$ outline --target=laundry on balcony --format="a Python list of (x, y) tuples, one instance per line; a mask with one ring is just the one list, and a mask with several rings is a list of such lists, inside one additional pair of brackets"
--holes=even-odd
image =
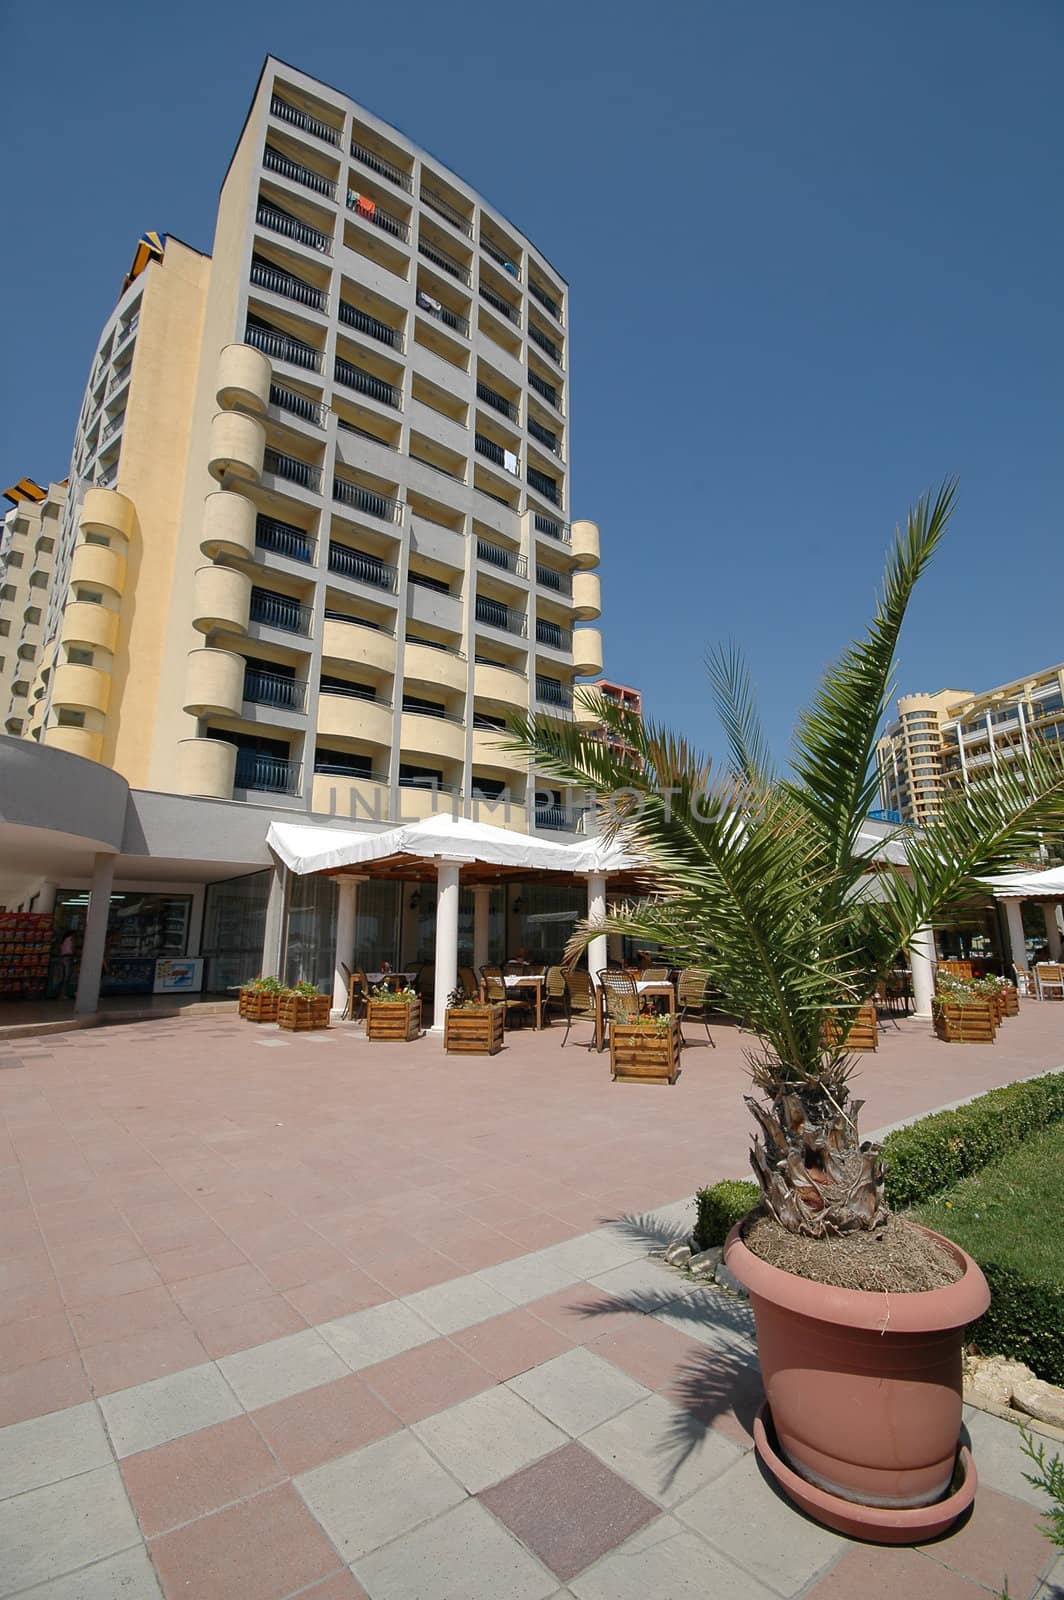
[(416, 298), (418, 306), (422, 308), (438, 314), (443, 310), (442, 304), (423, 291), (418, 290)]
[(508, 450), (504, 450), (503, 455), (503, 463), (506, 470), (516, 475), (519, 473), (519, 462), (517, 454)]
[(367, 217), (373, 217), (376, 210), (375, 202), (367, 196), (349, 190), (348, 199), (348, 204), (361, 214)]

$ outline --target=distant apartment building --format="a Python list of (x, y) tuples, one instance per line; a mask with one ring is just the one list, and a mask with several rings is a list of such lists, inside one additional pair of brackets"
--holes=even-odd
[(1026, 753), (1033, 744), (1064, 739), (1064, 663), (979, 693), (968, 690), (944, 690), (932, 695), (911, 695), (898, 699), (898, 720), (889, 726), (876, 747), (883, 809), (905, 822), (918, 825), (936, 814), (946, 794), (966, 787)]
[[(630, 715), (642, 718), (642, 695), (640, 690), (606, 677), (600, 677), (581, 687), (591, 693), (599, 695)], [(596, 725), (597, 734), (620, 751), (628, 748), (623, 741), (600, 725)], [(580, 708), (577, 714), (578, 721), (587, 723), (590, 719), (590, 714), (586, 708)]]
[(32, 688), (39, 670), (53, 576), (53, 563), (67, 496), (67, 483), (52, 483), (45, 488), (27, 476), (3, 493), (11, 507), (0, 522), (0, 727), (1, 732), (19, 737), (28, 731)]

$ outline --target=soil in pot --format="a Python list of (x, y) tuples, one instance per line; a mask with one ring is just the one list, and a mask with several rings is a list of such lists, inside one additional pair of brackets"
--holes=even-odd
[(781, 1227), (772, 1216), (756, 1213), (743, 1230), (743, 1242), (754, 1255), (783, 1271), (823, 1284), (848, 1289), (897, 1293), (925, 1292), (958, 1281), (964, 1270), (954, 1253), (935, 1236), (892, 1214), (882, 1227), (818, 1239), (797, 1235)]

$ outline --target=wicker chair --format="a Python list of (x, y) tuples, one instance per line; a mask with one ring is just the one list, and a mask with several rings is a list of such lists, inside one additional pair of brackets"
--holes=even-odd
[(602, 970), (597, 975), (597, 980), (602, 989), (606, 1023), (608, 1028), (615, 1023), (631, 1023), (637, 1021), (641, 1013), (641, 1003), (636, 981), (626, 975), (608, 970)]
[(510, 1027), (512, 1018), (519, 1017), (522, 1022), (528, 1017), (534, 1015), (534, 1001), (525, 994), (508, 989), (504, 982), (502, 972), (498, 966), (485, 966), (482, 971), (486, 1002), (501, 1004), (504, 1008), (505, 1026)]
[(542, 1002), (544, 1022), (545, 1026), (550, 1024), (552, 1008), (558, 1008), (568, 1019), (569, 1011), (568, 993), (565, 973), (561, 966), (554, 965), (546, 968)]
[(1064, 966), (1050, 962), (1037, 963), (1034, 969), (1038, 1000), (1064, 1000)]
[(681, 1042), (686, 1043), (683, 1037), (683, 1021), (689, 1015), (697, 1016), (703, 1023), (709, 1044), (715, 1049), (715, 1043), (709, 1027), (708, 1013), (712, 1008), (711, 981), (709, 972), (705, 969), (691, 968), (680, 972), (677, 983), (677, 999), (679, 1007), (679, 1021)]
[(480, 983), (476, 971), (471, 967), (460, 967), (458, 971), (458, 983), (466, 997), (470, 999), (479, 999), (480, 993)]
[(669, 978), (669, 967), (657, 966), (655, 967), (647, 967), (641, 974), (641, 981), (654, 982), (666, 982)]
[(1029, 968), (1019, 964), (1013, 964), (1013, 970), (1016, 987), (1019, 995), (1027, 997), (1036, 997), (1036, 990), (1034, 978)]
[[(562, 1042), (563, 1049), (574, 1021), (590, 1021), (594, 1026), (597, 1018), (597, 998), (588, 972), (583, 969), (576, 969), (564, 973), (566, 1001), (566, 1030)], [(594, 1046), (594, 1035), (587, 1048), (591, 1050)]]

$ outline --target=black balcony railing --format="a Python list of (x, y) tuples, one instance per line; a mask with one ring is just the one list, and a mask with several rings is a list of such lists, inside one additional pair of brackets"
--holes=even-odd
[(527, 615), (489, 597), (477, 595), (475, 606), (475, 615), (477, 621), (522, 637), (527, 637)]
[(102, 445), (115, 435), (123, 425), (125, 413), (124, 410), (116, 417), (108, 421), (100, 436), (100, 444)]
[(270, 404), (318, 427), (324, 426), (326, 408), (323, 403), (276, 383), (271, 383), (269, 395)]
[(521, 271), (519, 265), (514, 261), (502, 250), (482, 235), (480, 240), (481, 248), (488, 256), (494, 260), (517, 281), (521, 282)]
[(404, 636), (406, 643), (423, 646), (441, 652), (449, 654), (460, 660), (466, 660), (466, 655), (460, 648), (432, 639), (414, 634), (408, 633)]
[(466, 337), (469, 335), (470, 327), (468, 319), (444, 305), (422, 290), (417, 290), (417, 306), (427, 312), (438, 320)]
[(527, 558), (508, 549), (478, 538), (477, 543), (477, 558), (495, 567), (508, 571), (519, 577), (526, 577), (528, 570)]
[(250, 600), (250, 621), (285, 631), (303, 634), (309, 633), (312, 609), (289, 596), (253, 587)]
[(537, 674), (535, 682), (536, 698), (540, 703), (571, 709), (573, 705), (573, 691), (571, 687), (557, 680)]
[(120, 348), (137, 330), (139, 323), (139, 312), (137, 312), (124, 327), (120, 328), (114, 342), (114, 350)]
[(115, 372), (105, 391), (105, 399), (109, 397), (120, 389), (129, 380), (131, 373), (131, 362)]
[(384, 404), (400, 410), (402, 402), (401, 391), (398, 387), (355, 365), (338, 356), (335, 361), (334, 378), (337, 383), (375, 399)]
[(572, 631), (552, 621), (544, 619), (537, 619), (536, 626), (536, 636), (537, 642), (555, 649), (569, 651), (572, 647)]
[(534, 279), (530, 278), (528, 286), (530, 294), (542, 305), (560, 322), (561, 318), (561, 305), (536, 283)]
[(324, 123), (274, 94), (271, 103), (271, 114), (297, 127), (334, 146), (339, 146), (341, 141), (340, 131)]
[(341, 299), (338, 306), (339, 320), (346, 325), (355, 329), (380, 342), (402, 351), (404, 347), (404, 340), (401, 332), (361, 309)]
[(324, 610), (324, 619), (368, 629), (388, 638), (395, 638), (395, 630), (385, 627), (376, 621), (358, 616), (326, 606)]
[(530, 322), (528, 330), (529, 336), (532, 342), (545, 352), (560, 366), (562, 362), (561, 350), (553, 341), (534, 324)]
[(332, 254), (332, 241), (329, 235), (269, 203), (261, 200), (257, 209), (257, 221), (259, 225), (302, 243), (324, 254)]
[(253, 258), (250, 276), (252, 283), (264, 289), (319, 311), (328, 311), (328, 297), (323, 290), (291, 273), (281, 270), (261, 257)]
[(517, 453), (506, 448), (484, 435), (478, 433), (474, 435), (475, 451), (494, 463), (513, 473), (520, 472), (520, 461)]
[(561, 411), (561, 405), (559, 393), (555, 386), (530, 369), (527, 374), (530, 387), (549, 402), (556, 410)]
[(478, 380), (476, 386), (476, 393), (478, 398), (491, 407), (506, 416), (512, 421), (517, 422), (519, 417), (518, 407), (501, 394), (482, 381)]
[(533, 522), (535, 531), (567, 544), (571, 542), (571, 536), (568, 524), (546, 514), (536, 511), (533, 515)]
[(353, 549), (337, 542), (330, 542), (328, 562), (330, 571), (341, 576), (363, 582), (391, 592), (396, 590), (398, 582), (398, 573), (396, 568), (383, 562), (378, 558)]
[(338, 415), (337, 420), (338, 430), (355, 434), (388, 450), (398, 452), (398, 445), (383, 438), (372, 432), (354, 424)]
[(386, 211), (370, 198), (350, 189), (347, 196), (347, 208), (362, 220), (375, 226), (408, 244), (410, 237), (410, 228), (408, 223)]
[(317, 372), (321, 370), (322, 358), (321, 352), (305, 342), (267, 327), (249, 321), (246, 327), (245, 342), (253, 346), (274, 360), (282, 360), (299, 367)]
[(479, 287), (480, 296), (512, 323), (518, 327), (521, 323), (521, 315), (520, 310), (487, 286), (481, 283)]
[(273, 673), (249, 666), (245, 670), (243, 697), (246, 702), (302, 713), (306, 708), (306, 682), (286, 675)]
[(556, 504), (560, 504), (560, 496), (556, 481), (547, 475), (529, 466), (526, 474), (529, 485), (546, 498)]
[(528, 422), (528, 430), (531, 435), (561, 460), (562, 455), (561, 446), (558, 435), (538, 422), (530, 416)]
[(561, 572), (553, 568), (537, 565), (536, 570), (536, 578), (537, 584), (554, 592), (568, 596), (572, 594), (572, 579), (570, 574)]
[(402, 518), (402, 503), (376, 490), (337, 476), (333, 481), (333, 498), (345, 505), (351, 506), (368, 515), (394, 523), (400, 522)]
[(264, 149), (263, 164), (267, 169), (315, 191), (331, 199), (335, 199), (336, 183), (291, 158), (275, 147), (266, 144)]
[(403, 696), (402, 711), (408, 715), (420, 715), (443, 721), (460, 726), (464, 726), (464, 716), (447, 712), (445, 707), (428, 704), (418, 701), (416, 697)]
[(235, 776), (235, 786), (242, 789), (291, 795), (299, 794), (301, 763), (262, 752), (238, 749)]
[(420, 192), (421, 203), (428, 207), (469, 238), (473, 238), (473, 229), (471, 221), (464, 216), (441, 195), (437, 191), (423, 186)]
[(467, 285), (471, 284), (471, 274), (469, 268), (427, 239), (419, 236), (418, 252), (450, 275)]
[(363, 145), (353, 140), (350, 146), (350, 153), (358, 162), (408, 192), (412, 192), (412, 178), (392, 163)]
[(274, 554), (290, 559), (308, 563), (314, 560), (315, 539), (303, 529), (280, 520), (259, 514), (257, 518), (255, 539), (257, 547)]
[(267, 447), (264, 452), (263, 471), (282, 478), (314, 493), (320, 492), (321, 484), (321, 468), (310, 464), (292, 455)]

